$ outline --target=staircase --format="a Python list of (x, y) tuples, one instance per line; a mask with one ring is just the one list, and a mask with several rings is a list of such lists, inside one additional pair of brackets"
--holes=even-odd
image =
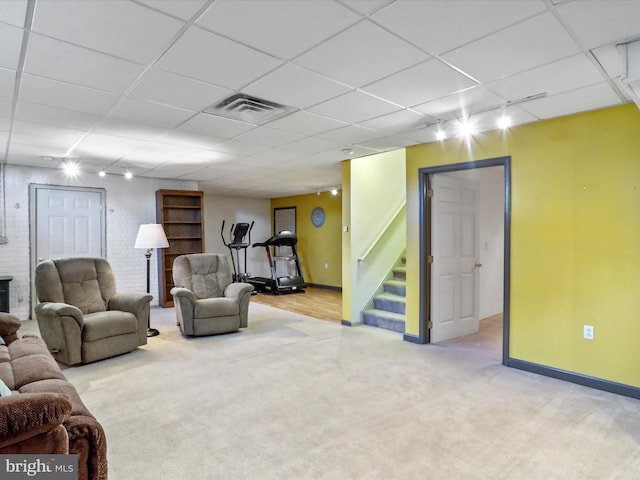
[(373, 297), (373, 308), (368, 308), (363, 311), (362, 320), (364, 324), (394, 331), (404, 333), (405, 329), (406, 311), (406, 258), (404, 255), (399, 262), (399, 264), (392, 269), (392, 278), (383, 282), (382, 292)]

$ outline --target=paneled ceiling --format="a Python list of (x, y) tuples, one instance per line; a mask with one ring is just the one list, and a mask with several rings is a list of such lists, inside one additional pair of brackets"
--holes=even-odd
[[(514, 125), (630, 102), (621, 80), (621, 58), (617, 45), (640, 37), (640, 0), (593, 0), (395, 0), (1, 0), (0, 5), (0, 162), (44, 168), (60, 168), (66, 160), (77, 163), (83, 176), (106, 174), (193, 180), (207, 193), (266, 198), (309, 193), (341, 185), (341, 161), (435, 140), (438, 127), (452, 135), (466, 116), (480, 132), (496, 128), (497, 120), (506, 110)], [(234, 94), (240, 94), (240, 118), (229, 118), (226, 111), (215, 107)], [(246, 98), (255, 97), (265, 102), (257, 105)]]

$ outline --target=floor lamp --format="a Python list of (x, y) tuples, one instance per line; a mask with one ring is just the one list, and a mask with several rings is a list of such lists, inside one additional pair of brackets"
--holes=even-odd
[[(147, 249), (145, 254), (146, 258), (146, 265), (147, 293), (150, 293), (150, 259), (154, 248), (167, 248), (169, 245), (164, 231), (161, 224), (141, 224), (139, 229), (135, 243), (134, 248), (141, 249)], [(147, 337), (151, 337), (159, 335), (159, 331), (150, 327), (150, 316), (149, 314), (147, 333)]]

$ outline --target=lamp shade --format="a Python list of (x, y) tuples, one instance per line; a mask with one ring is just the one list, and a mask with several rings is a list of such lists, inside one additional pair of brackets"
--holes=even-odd
[(134, 248), (146, 249), (161, 248), (167, 248), (169, 244), (161, 224), (141, 224), (139, 229), (135, 243)]

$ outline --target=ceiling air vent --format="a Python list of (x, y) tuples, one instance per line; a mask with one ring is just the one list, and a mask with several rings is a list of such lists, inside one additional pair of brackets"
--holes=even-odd
[(258, 125), (266, 123), (293, 111), (295, 109), (262, 99), (243, 94), (234, 94), (215, 105), (205, 110), (206, 113), (217, 115)]

